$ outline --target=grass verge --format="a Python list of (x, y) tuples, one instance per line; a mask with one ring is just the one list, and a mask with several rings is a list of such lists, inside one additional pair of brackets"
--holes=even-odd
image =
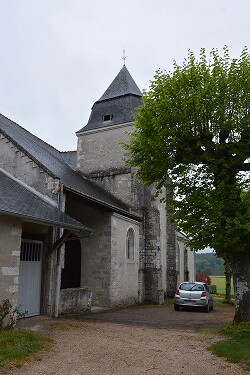
[(221, 330), (220, 329), (220, 334), (224, 335), (227, 339), (216, 343), (212, 345), (209, 349), (215, 353), (218, 356), (227, 358), (228, 361), (235, 363), (240, 363), (246, 371), (250, 371), (250, 322), (245, 323), (237, 324), (230, 322)]
[(0, 372), (1, 372), (13, 366), (15, 367), (19, 367), (29, 360), (36, 360), (40, 359), (38, 352), (44, 351), (50, 349), (52, 345), (52, 340), (44, 335), (26, 330), (16, 329), (12, 330), (6, 330), (0, 331)]
[(214, 297), (214, 296), (213, 294), (214, 301), (214, 305), (215, 309), (217, 307), (229, 308), (233, 306), (233, 303), (230, 304), (226, 302), (224, 298), (220, 298)]

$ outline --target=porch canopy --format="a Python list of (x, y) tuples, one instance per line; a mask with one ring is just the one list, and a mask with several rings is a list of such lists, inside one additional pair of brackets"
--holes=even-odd
[(66, 229), (72, 232), (80, 232), (82, 236), (89, 236), (92, 232), (92, 230), (68, 215), (58, 209), (55, 202), (54, 202), (48, 198), (12, 176), (2, 169), (0, 167), (0, 215), (8, 215), (18, 217), (30, 222), (41, 223), (52, 226), (55, 226)]

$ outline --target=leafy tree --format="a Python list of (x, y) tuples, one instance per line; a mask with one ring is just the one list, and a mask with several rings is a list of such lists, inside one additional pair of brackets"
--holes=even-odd
[(211, 278), (206, 274), (208, 273), (197, 273), (196, 276), (196, 281), (203, 282), (209, 285), (211, 285)]
[(227, 261), (232, 271), (235, 288), (235, 322), (250, 321), (250, 227), (248, 203), (243, 198), (242, 192), (249, 186), (250, 154), (250, 58), (247, 48), (244, 48), (239, 59), (230, 59), (227, 47), (221, 57), (217, 50), (212, 50), (208, 58), (203, 48), (198, 59), (191, 51), (181, 67), (174, 61), (173, 72), (157, 71), (148, 91), (143, 94), (144, 106), (140, 107), (135, 118), (136, 129), (131, 135), (130, 145), (123, 146), (129, 151), (128, 165), (135, 168), (138, 179), (146, 185), (156, 183), (157, 190), (167, 189), (166, 200), (167, 208), (179, 229), (190, 237), (189, 245), (194, 249), (200, 249), (209, 246), (215, 250), (218, 256)]

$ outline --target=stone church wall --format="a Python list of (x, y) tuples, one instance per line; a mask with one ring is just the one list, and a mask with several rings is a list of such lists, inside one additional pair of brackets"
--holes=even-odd
[(189, 273), (189, 281), (195, 281), (196, 279), (195, 259), (195, 252), (187, 248), (187, 266)]
[(156, 192), (154, 186), (150, 187), (146, 187), (138, 183), (131, 169), (127, 168), (123, 159), (126, 157), (126, 153), (121, 144), (129, 141), (129, 136), (128, 131), (132, 132), (135, 126), (126, 124), (122, 126), (114, 126), (85, 132), (79, 134), (78, 147), (78, 170), (87, 175), (97, 184), (131, 207), (132, 211), (140, 215), (143, 219), (139, 231), (139, 256), (138, 279), (139, 301), (148, 300), (161, 303), (167, 290), (167, 279), (170, 274), (171, 284), (174, 280), (169, 268), (167, 273), (167, 265), (172, 258), (167, 255), (168, 245), (171, 244), (171, 252), (174, 257), (174, 245), (169, 238), (168, 242), (166, 236), (168, 229), (166, 222), (166, 214), (165, 205), (160, 202), (161, 196), (153, 200), (152, 195)]
[(166, 267), (167, 271), (167, 286), (166, 293), (167, 297), (172, 297), (174, 296), (177, 284), (177, 279), (178, 275), (177, 270), (177, 242), (176, 233), (172, 225), (168, 219), (167, 224), (167, 229), (166, 233), (167, 239), (167, 260), (166, 258), (167, 263)]
[(144, 224), (145, 242), (144, 267), (145, 281), (145, 300), (158, 303), (162, 303), (164, 299), (164, 294), (166, 285), (166, 281), (162, 278), (165, 276), (165, 264), (163, 263), (166, 259), (166, 244), (162, 230), (166, 227), (164, 223), (165, 219), (159, 197), (152, 201), (152, 196), (155, 192), (154, 187), (147, 187), (145, 190)]
[(95, 306), (110, 306), (110, 298), (109, 294), (110, 286), (111, 264), (111, 213), (94, 207), (87, 206), (82, 202), (72, 197), (66, 199), (66, 212), (93, 230), (93, 234), (89, 237), (84, 237), (80, 238), (81, 246), (81, 287), (86, 287), (92, 289), (92, 301)]
[(111, 171), (115, 174), (115, 171), (121, 171), (121, 169), (126, 169), (123, 160), (126, 154), (124, 149), (122, 148), (121, 143), (127, 143), (129, 139), (129, 134), (126, 133), (134, 130), (134, 124), (125, 124), (105, 128), (84, 132), (78, 136), (77, 159), (77, 170), (81, 173), (85, 174), (90, 177), (99, 176), (104, 172), (105, 174)]
[(81, 287), (86, 286), (92, 290), (92, 297), (93, 305), (100, 306), (110, 306), (110, 298), (109, 293), (110, 285), (111, 263), (111, 232), (110, 213), (103, 213), (97, 216), (92, 210), (89, 210), (88, 215), (90, 219), (94, 219), (92, 225), (86, 224), (94, 230), (93, 235), (90, 237), (81, 239), (82, 253), (81, 282)]
[(131, 207), (132, 212), (139, 214), (143, 218), (139, 232), (139, 258), (138, 277), (139, 301), (148, 300), (161, 303), (165, 295), (172, 296), (176, 288), (177, 282), (177, 270), (176, 266), (177, 246), (176, 235), (175, 231), (170, 224), (167, 224), (167, 216), (164, 203), (160, 202), (162, 195), (153, 200), (152, 196), (155, 192), (154, 186), (148, 187), (139, 184), (131, 170), (125, 164), (126, 152), (120, 144), (129, 142), (129, 133), (135, 129), (133, 124), (123, 124), (114, 126), (101, 128), (84, 132), (78, 134), (78, 151), (77, 155), (78, 161), (77, 167), (79, 172), (85, 174), (97, 184)]
[(178, 238), (177, 268), (177, 285), (185, 281), (195, 281), (195, 253), (186, 246), (185, 240), (181, 239)]
[[(138, 303), (138, 282), (139, 284), (138, 276), (139, 254), (139, 225), (136, 221), (124, 218), (123, 216), (117, 214), (113, 214), (112, 217), (111, 235), (112, 239), (111, 244), (111, 272), (110, 295), (110, 300), (112, 305), (120, 305), (118, 304), (130, 305)], [(127, 259), (126, 255), (127, 233), (130, 227), (133, 230), (135, 235), (134, 252), (134, 259)]]

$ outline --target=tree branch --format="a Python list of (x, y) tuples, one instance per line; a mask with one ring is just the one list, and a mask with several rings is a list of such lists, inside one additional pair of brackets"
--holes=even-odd
[(250, 171), (250, 163), (243, 163), (241, 169), (240, 167), (240, 171)]

